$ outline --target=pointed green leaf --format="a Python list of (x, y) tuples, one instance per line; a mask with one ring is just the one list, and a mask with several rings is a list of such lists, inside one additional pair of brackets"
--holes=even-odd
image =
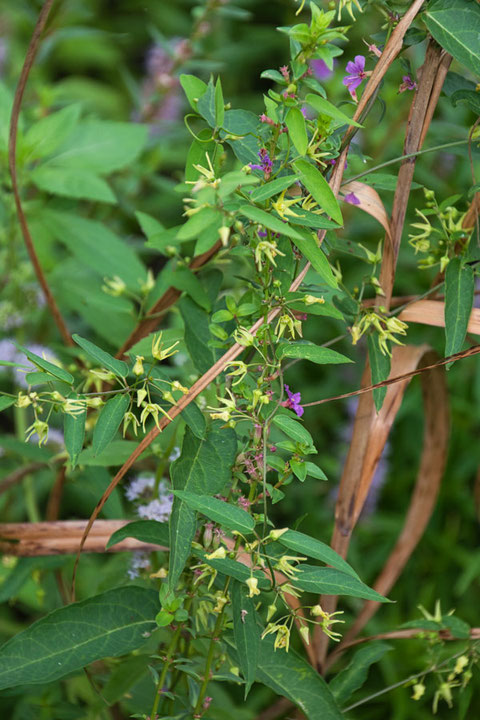
[(251, 192), (250, 197), (251, 201), (255, 203), (263, 201), (281, 192), (291, 186), (299, 178), (295, 175), (289, 175), (287, 176), (283, 176), (262, 185)]
[(216, 498), (205, 495), (199, 495), (190, 492), (174, 490), (174, 495), (187, 503), (188, 506), (204, 515), (215, 522), (231, 530), (235, 530), (244, 533), (249, 533), (253, 531), (255, 524), (253, 517), (244, 510), (231, 504), (225, 502)]
[(217, 78), (215, 89), (215, 121), (217, 127), (221, 127), (223, 124), (225, 112), (224, 104), (224, 100), (220, 78)]
[(80, 117), (81, 103), (74, 103), (56, 112), (51, 113), (42, 118), (29, 128), (23, 139), (19, 143), (22, 151), (25, 151), (26, 158), (29, 162), (33, 160), (46, 157), (56, 150), (68, 137), (76, 125)]
[(338, 703), (345, 703), (357, 689), (361, 688), (367, 679), (369, 670), (371, 665), (379, 661), (388, 651), (392, 649), (392, 646), (383, 642), (370, 643), (366, 646), (358, 649), (348, 666), (335, 675), (330, 683), (330, 688), (335, 698)]
[(215, 223), (221, 225), (223, 221), (223, 214), (215, 208), (210, 207), (206, 207), (194, 214), (182, 225), (176, 236), (178, 240), (183, 241), (197, 238), (199, 234)]
[[(87, 414), (86, 406), (83, 411), (74, 414), (64, 413), (64, 438), (65, 446), (70, 458), (72, 469), (76, 466), (78, 458), (83, 448), (85, 433), (85, 425)], [(69, 399), (83, 399), (82, 396), (77, 396), (74, 392), (69, 395)]]
[(66, 383), (70, 384), (74, 384), (74, 377), (69, 372), (46, 360), (25, 348), (15, 343), (18, 349), (23, 352), (32, 363), (54, 377)]
[(184, 296), (178, 303), (178, 307), (184, 323), (185, 329), (185, 341), (188, 352), (195, 366), (199, 372), (204, 373), (214, 364), (217, 358), (214, 349), (207, 344), (210, 339), (209, 321), (207, 313), (195, 302), (189, 296)]
[(0, 396), (0, 412), (6, 409), (12, 405), (16, 402), (16, 398), (12, 398), (5, 396), (1, 395), (3, 396)]
[(292, 550), (308, 557), (320, 560), (333, 567), (358, 579), (358, 575), (350, 565), (328, 545), (318, 540), (303, 533), (289, 529), (287, 532), (282, 534), (278, 539), (279, 543)]
[[(174, 490), (182, 490), (199, 494), (215, 494), (221, 492), (230, 475), (230, 469), (235, 457), (237, 444), (235, 432), (229, 428), (222, 428), (220, 423), (214, 423), (207, 432), (205, 438), (196, 438), (188, 427), (184, 436), (181, 456), (171, 465), (171, 477)], [(174, 589), (191, 552), (191, 545), (196, 529), (196, 512), (177, 496), (174, 500), (170, 522), (170, 566), (168, 578), (170, 589)]]
[(109, 539), (106, 545), (107, 550), (114, 545), (129, 537), (132, 537), (142, 542), (153, 544), (165, 547), (169, 547), (170, 540), (169, 535), (169, 528), (168, 523), (161, 523), (155, 520), (139, 520), (128, 524), (114, 532)]
[(349, 358), (328, 348), (321, 347), (309, 342), (290, 342), (281, 344), (277, 347), (276, 354), (279, 359), (286, 357), (293, 358), (305, 359), (318, 364), (340, 364), (354, 362)]
[[(389, 355), (382, 353), (378, 341), (380, 337), (375, 333), (368, 336), (367, 342), (368, 344), (368, 350), (371, 373), (372, 384), (376, 384), (382, 382), (388, 378), (390, 371), (391, 364)], [(373, 391), (373, 396), (376, 409), (379, 412), (383, 404), (387, 390), (386, 386), (382, 388), (378, 388)]]
[(294, 238), (294, 244), (311, 264), (321, 277), (323, 281), (327, 283), (330, 287), (337, 288), (338, 282), (334, 276), (326, 256), (318, 244), (316, 236), (311, 232), (300, 229), (297, 233), (300, 237)]
[(302, 239), (297, 230), (295, 230), (286, 223), (283, 223), (280, 219), (261, 209), (250, 205), (243, 205), (239, 210), (239, 212), (249, 219), (256, 223), (260, 224), (274, 232), (284, 235), (293, 239)]
[(336, 222), (341, 225), (343, 224), (343, 218), (336, 198), (327, 182), (321, 173), (311, 164), (307, 160), (299, 159), (293, 163), (294, 168), (300, 175), (300, 179), (314, 199), (325, 212)]
[(337, 107), (318, 95), (311, 94), (307, 94), (305, 101), (315, 109), (319, 114), (328, 116), (335, 120), (337, 125), (351, 125), (357, 127), (362, 127), (362, 125), (356, 122), (341, 111)]
[(313, 445), (313, 440), (311, 435), (302, 424), (287, 415), (277, 414), (273, 419), (273, 423), (285, 433), (289, 437), (298, 442), (308, 445)]
[(195, 76), (187, 74), (181, 74), (179, 77), (180, 83), (191, 106), (196, 112), (197, 108), (197, 100), (203, 95), (207, 89), (207, 84)]
[(83, 338), (76, 333), (72, 337), (75, 342), (91, 357), (98, 362), (100, 366), (112, 372), (116, 375), (125, 378), (128, 374), (128, 364), (113, 357), (108, 353), (100, 348), (89, 340)]
[[(245, 583), (252, 575), (251, 569), (242, 563), (231, 558), (227, 557), (223, 559), (209, 559), (208, 554), (195, 549), (193, 553), (196, 557), (200, 558), (201, 562), (209, 565), (222, 574), (233, 578), (241, 583)], [(253, 575), (258, 581), (258, 587), (262, 589), (271, 589), (271, 583), (262, 571), (254, 570)]]
[(386, 603), (390, 601), (366, 585), (359, 579), (349, 574), (330, 567), (322, 568), (302, 564), (301, 569), (296, 575), (292, 584), (300, 589), (310, 592), (321, 594), (334, 595), (344, 595), (349, 596)]
[(33, 183), (40, 189), (52, 194), (64, 197), (90, 200), (114, 204), (118, 201), (107, 182), (97, 174), (87, 169), (72, 168), (57, 166), (52, 162), (38, 166), (30, 172), (30, 177)]
[(459, 258), (453, 258), (447, 266), (445, 276), (445, 333), (446, 337), (445, 356), (454, 354), (462, 349), (466, 334), (473, 303), (474, 291), (474, 271), (470, 265), (464, 265)]
[(197, 102), (197, 110), (212, 128), (216, 128), (215, 113), (215, 87), (213, 83), (213, 78), (211, 78), (204, 93), (202, 95)]
[(344, 716), (339, 709), (329, 688), (322, 676), (293, 649), (288, 652), (274, 649), (274, 638), (270, 635), (260, 641), (260, 654), (257, 672), (257, 681), (269, 687), (276, 693), (291, 700), (306, 716), (310, 720), (343, 720)]
[(285, 121), (290, 138), (299, 155), (305, 155), (307, 150), (308, 142), (308, 138), (306, 128), (305, 118), (300, 109), (291, 106), (286, 116)]
[(245, 693), (245, 699), (255, 679), (257, 668), (260, 646), (260, 633), (254, 599), (250, 598), (246, 584), (233, 581), (231, 593), (234, 637), (240, 668), (246, 682)]
[(428, 30), (438, 43), (459, 62), (469, 69), (475, 75), (480, 75), (480, 46), (479, 39), (480, 17), (480, 7), (478, 3), (467, 0), (438, 0), (429, 4), (424, 16)]
[(72, 604), (54, 611), (14, 637), (0, 648), (0, 689), (31, 683), (46, 684), (80, 669), (93, 662), (103, 658), (123, 655), (141, 646), (145, 641), (145, 634), (153, 631), (156, 627), (154, 619), (159, 608), (158, 595), (155, 591), (139, 587), (131, 586), (112, 590), (84, 601)]
[(181, 413), (182, 418), (196, 437), (201, 438), (205, 437), (206, 427), (205, 417), (195, 402), (190, 402)]
[(115, 395), (116, 396), (108, 401), (101, 410), (93, 431), (93, 441), (92, 443), (94, 456), (98, 456), (110, 443), (114, 438), (119, 428), (125, 414), (130, 404), (130, 398), (128, 394)]

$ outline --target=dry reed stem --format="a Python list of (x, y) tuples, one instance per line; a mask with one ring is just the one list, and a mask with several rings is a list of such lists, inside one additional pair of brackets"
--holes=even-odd
[[(360, 398), (354, 425), (354, 434), (342, 475), (335, 513), (335, 526), (331, 547), (345, 557), (353, 528), (361, 508), (357, 502), (357, 498), (365, 500), (380, 454), (375, 462), (371, 462), (371, 439), (375, 431), (376, 415), (373, 398), (369, 393)], [(404, 154), (410, 154), (419, 150), (428, 129), (442, 86), (437, 79), (438, 74), (444, 81), (446, 60), (442, 65), (446, 54), (431, 40), (427, 47), (424, 63), (419, 74), (419, 82), (413, 98), (408, 119), (404, 145)], [(377, 303), (389, 307), (392, 295), (397, 261), (414, 170), (416, 157), (405, 159), (399, 170), (390, 223), (390, 233), (386, 233), (380, 277), (380, 283), (384, 292), (384, 297), (377, 297)], [(319, 669), (323, 668), (328, 648), (328, 637), (318, 632), (315, 640)], [(324, 596), (320, 601), (327, 612), (334, 612), (338, 600), (337, 596)], [(362, 378), (362, 386), (368, 386), (370, 381), (370, 370), (368, 360)], [(368, 476), (367, 467), (372, 472)]]

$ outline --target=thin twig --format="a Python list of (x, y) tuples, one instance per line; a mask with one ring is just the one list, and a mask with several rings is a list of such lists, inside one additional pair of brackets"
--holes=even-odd
[(40, 39), (47, 21), (54, 0), (46, 0), (38, 17), (27, 51), (26, 56), (14, 98), (11, 116), (8, 153), (10, 174), (12, 182), (12, 188), (18, 217), (24, 241), (38, 281), (45, 296), (46, 302), (61, 335), (66, 345), (73, 347), (74, 343), (51, 291), (37, 255), (22, 204), (18, 185), (16, 163), (17, 134), (19, 117), (24, 93), (29, 75), (39, 47)]

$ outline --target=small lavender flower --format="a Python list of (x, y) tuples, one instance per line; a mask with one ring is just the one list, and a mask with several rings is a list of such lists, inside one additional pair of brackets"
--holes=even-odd
[(261, 162), (260, 164), (250, 164), (251, 170), (258, 170), (263, 171), (265, 175), (265, 179), (268, 179), (271, 173), (273, 168), (273, 164), (268, 152), (264, 147), (258, 153), (259, 158)]
[(347, 74), (343, 79), (343, 83), (347, 88), (354, 101), (357, 102), (356, 89), (366, 77), (365, 66), (365, 57), (361, 55), (357, 55), (354, 62), (350, 61), (347, 63), (346, 70)]
[(416, 89), (417, 88), (417, 84), (412, 78), (409, 74), (408, 75), (404, 75), (402, 78), (402, 83), (399, 88), (398, 93), (402, 93), (408, 90), (412, 91)]
[(298, 417), (302, 417), (304, 413), (304, 409), (301, 404), (301, 393), (292, 393), (288, 385), (285, 385), (285, 390), (287, 394), (288, 398), (287, 400), (282, 402), (282, 406), (292, 409), (296, 413)]
[(324, 60), (320, 59), (314, 59), (310, 61), (310, 66), (314, 74), (318, 79), (323, 80), (327, 79), (333, 74), (333, 70), (328, 67)]
[(139, 498), (144, 494), (147, 489), (153, 490), (155, 483), (155, 476), (140, 476), (132, 480), (128, 486), (125, 491), (125, 495), (128, 501), (133, 501)]
[(344, 196), (344, 201), (350, 204), (355, 205), (360, 205), (361, 203), (360, 199), (354, 194), (356, 193), (351, 192)]
[(173, 501), (173, 495), (171, 494), (162, 498), (153, 500), (146, 505), (139, 506), (137, 511), (139, 517), (144, 519), (155, 520), (159, 522), (167, 522), (171, 513)]
[(139, 576), (141, 569), (145, 569), (149, 567), (150, 563), (149, 554), (145, 552), (141, 551), (136, 551), (132, 553), (132, 557), (130, 562), (130, 566), (127, 571), (128, 577), (132, 580)]

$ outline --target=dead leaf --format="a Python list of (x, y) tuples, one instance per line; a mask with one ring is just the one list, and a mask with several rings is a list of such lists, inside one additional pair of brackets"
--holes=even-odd
[(364, 183), (357, 181), (352, 181), (342, 186), (342, 196), (352, 193), (358, 198), (361, 204), (351, 204), (355, 207), (358, 207), (365, 212), (369, 214), (377, 220), (383, 227), (390, 237), (390, 226), (388, 216), (382, 201), (377, 191), (372, 187)]

